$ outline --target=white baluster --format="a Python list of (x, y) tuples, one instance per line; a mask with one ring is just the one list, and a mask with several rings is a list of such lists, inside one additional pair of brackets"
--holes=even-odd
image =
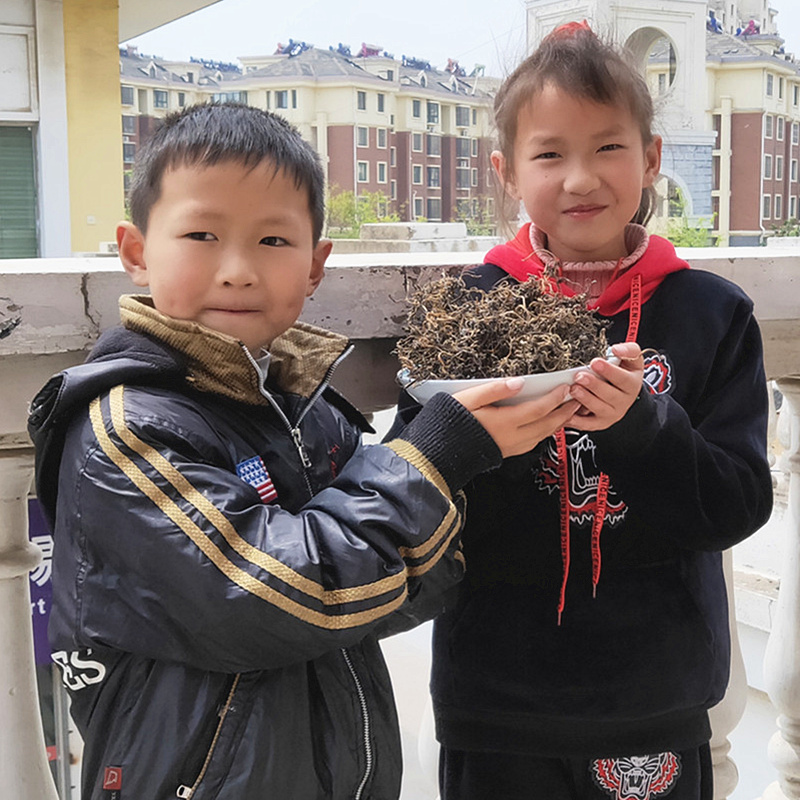
[(17, 800), (58, 800), (47, 760), (37, 695), (28, 573), (41, 561), (41, 550), (28, 542), (27, 499), (33, 473), (33, 453), (29, 450), (0, 451), (0, 643), (0, 719), (4, 728), (0, 740), (0, 795)]
[(766, 789), (762, 800), (800, 800), (800, 377), (779, 379), (778, 384), (788, 406), (780, 412), (791, 414), (791, 431), (787, 462), (789, 471), (788, 503), (783, 530), (783, 552), (781, 581), (775, 615), (765, 654), (764, 665), (765, 684), (770, 698), (779, 712), (778, 724), (779, 730), (771, 739), (768, 750), (769, 758), (778, 771), (780, 778)]
[(710, 711), (710, 717), (712, 729), (711, 749), (714, 777), (714, 800), (725, 800), (732, 794), (738, 783), (738, 771), (734, 762), (729, 756), (731, 744), (727, 736), (736, 728), (744, 713), (747, 701), (747, 681), (744, 663), (739, 642), (734, 603), (733, 568), (732, 550), (723, 552), (723, 565), (728, 595), (729, 622), (731, 635), (731, 670), (728, 688), (722, 701)]

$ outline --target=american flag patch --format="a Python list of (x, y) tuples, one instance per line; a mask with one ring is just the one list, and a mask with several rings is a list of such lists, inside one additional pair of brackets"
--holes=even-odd
[(236, 472), (239, 477), (256, 489), (263, 503), (267, 504), (277, 499), (277, 492), (274, 487), (272, 480), (260, 456), (255, 456), (236, 465)]

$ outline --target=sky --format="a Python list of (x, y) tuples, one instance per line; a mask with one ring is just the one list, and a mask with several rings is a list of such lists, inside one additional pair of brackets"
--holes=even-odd
[[(508, 74), (525, 55), (525, 0), (400, 0), (390, 3), (373, 0), (222, 0), (215, 4), (130, 41), (144, 54), (159, 56), (165, 59), (186, 60), (191, 56), (234, 63), (239, 56), (265, 55), (274, 52), (278, 43), (287, 43), (289, 38), (307, 42), (321, 48), (342, 43), (350, 46), (355, 55), (363, 42), (377, 46), (398, 58), (404, 55), (429, 61), (435, 68), (445, 68), (448, 58), (455, 59), (469, 73), (476, 64), (485, 65), (487, 75), (502, 77)], [(800, 57), (800, 2), (796, 0), (771, 0), (771, 6), (778, 11), (778, 29), (786, 41), (786, 49)]]

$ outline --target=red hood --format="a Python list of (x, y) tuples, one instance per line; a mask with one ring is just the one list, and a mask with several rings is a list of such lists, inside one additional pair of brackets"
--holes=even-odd
[[(636, 275), (642, 275), (642, 303), (646, 303), (667, 275), (680, 270), (689, 268), (689, 264), (678, 257), (671, 242), (657, 235), (650, 235), (646, 252), (634, 265), (617, 276), (592, 305), (604, 316), (612, 316), (630, 307), (631, 283)], [(530, 223), (526, 223), (519, 231), (513, 240), (493, 248), (486, 255), (484, 263), (496, 265), (518, 280), (523, 282), (532, 276), (542, 276), (544, 265), (533, 250), (530, 238)], [(576, 293), (563, 284), (559, 288), (563, 294), (571, 295)]]

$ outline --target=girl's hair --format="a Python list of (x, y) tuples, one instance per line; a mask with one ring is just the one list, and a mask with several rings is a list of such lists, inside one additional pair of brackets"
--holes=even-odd
[[(500, 150), (504, 156), (507, 174), (504, 179), (514, 174), (513, 159), (519, 113), (548, 83), (575, 97), (603, 104), (617, 104), (627, 107), (639, 126), (643, 143), (648, 146), (654, 137), (652, 129), (654, 113), (652, 97), (644, 78), (635, 64), (631, 53), (626, 50), (619, 51), (599, 38), (585, 22), (568, 23), (557, 28), (542, 40), (538, 48), (504, 81), (495, 99), (494, 112)], [(645, 225), (654, 212), (656, 194), (653, 186), (643, 189), (639, 209), (631, 221)], [(505, 191), (500, 196), (501, 222), (508, 224), (511, 208)], [(515, 218), (518, 209), (517, 201), (513, 201)]]

